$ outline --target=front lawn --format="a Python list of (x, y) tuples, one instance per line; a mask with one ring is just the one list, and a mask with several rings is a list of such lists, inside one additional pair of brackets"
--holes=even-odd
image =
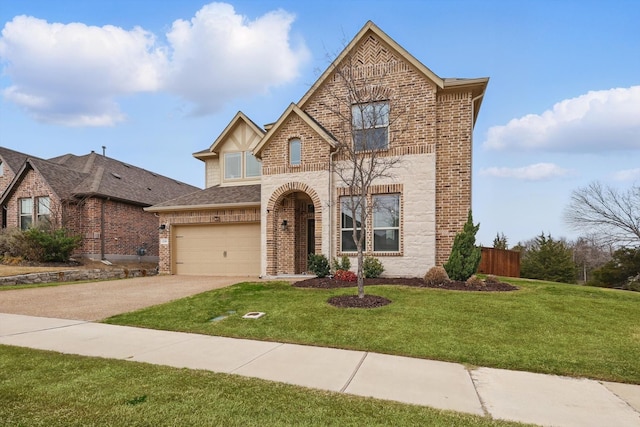
[(313, 390), (261, 380), (194, 370), (181, 369), (131, 362), (74, 356), (0, 345), (0, 425), (5, 426), (255, 426), (326, 425), (346, 426), (379, 425), (478, 426), (515, 426), (520, 424), (495, 421), (488, 418), (443, 411), (430, 408)]
[[(640, 353), (640, 293), (636, 293), (519, 279), (504, 279), (522, 289), (511, 292), (472, 292), (439, 290), (400, 286), (370, 286), (365, 292), (391, 299), (391, 305), (373, 309), (340, 309), (327, 304), (329, 297), (356, 293), (355, 288), (337, 289), (301, 289), (284, 282), (243, 283), (108, 319), (106, 323), (225, 336), (353, 349), (463, 363), (472, 365), (557, 374), (640, 384), (640, 365), (636, 356)], [(268, 313), (259, 320), (242, 319), (242, 315), (253, 310)]]

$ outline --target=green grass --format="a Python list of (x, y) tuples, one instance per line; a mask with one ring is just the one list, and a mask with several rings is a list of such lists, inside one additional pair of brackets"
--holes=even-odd
[[(473, 365), (565, 375), (640, 384), (640, 365), (636, 357), (640, 352), (640, 293), (627, 292), (554, 283), (515, 279), (509, 281), (522, 288), (518, 291), (493, 293), (451, 291), (394, 286), (366, 287), (367, 293), (385, 297), (393, 301), (389, 306), (373, 309), (338, 309), (326, 303), (330, 296), (355, 293), (355, 289), (320, 290), (295, 288), (283, 282), (243, 283), (108, 319), (106, 323), (225, 336), (315, 345), (376, 352), (456, 362)], [(250, 311), (264, 311), (268, 315), (258, 320), (247, 320), (240, 317)], [(227, 314), (224, 320), (212, 322), (211, 318)]]
[(5, 426), (230, 426), (333, 425), (339, 426), (368, 425), (489, 426), (515, 426), (520, 424), (495, 421), (487, 418), (437, 410), (429, 408), (313, 390), (260, 380), (201, 371), (171, 368), (140, 363), (74, 356), (0, 345), (0, 425)]

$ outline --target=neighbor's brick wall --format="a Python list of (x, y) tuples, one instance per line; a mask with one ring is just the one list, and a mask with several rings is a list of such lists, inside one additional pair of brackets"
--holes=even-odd
[[(104, 258), (114, 260), (132, 258), (137, 259), (137, 249), (146, 243), (147, 257), (158, 257), (158, 221), (153, 213), (145, 212), (141, 206), (136, 206), (115, 201), (91, 198), (71, 203), (67, 202), (62, 203), (38, 173), (32, 170), (26, 174), (18, 188), (9, 200), (7, 206), (7, 227), (19, 227), (19, 198), (49, 196), (51, 201), (51, 216), (54, 223), (82, 236), (81, 245), (73, 255), (99, 258), (102, 254), (102, 238), (104, 238)], [(101, 212), (103, 202), (105, 223), (103, 235), (101, 225)]]
[(20, 185), (8, 200), (7, 205), (7, 228), (20, 227), (19, 218), (19, 199), (24, 198), (30, 198), (34, 199), (34, 203), (33, 208), (35, 213), (37, 209), (35, 201), (35, 197), (50, 197), (51, 222), (59, 226), (62, 216), (62, 212), (60, 200), (41, 176), (33, 170), (29, 170), (26, 174)]
[[(228, 209), (214, 209), (191, 211), (161, 212), (156, 220), (155, 229), (159, 238), (168, 242), (159, 244), (159, 272), (162, 274), (172, 274), (172, 269), (171, 248), (173, 235), (171, 231), (174, 225), (205, 224), (210, 224), (214, 226), (217, 224), (234, 223), (260, 222), (260, 207), (254, 207), (252, 208)], [(157, 230), (162, 223), (166, 226), (164, 230)]]

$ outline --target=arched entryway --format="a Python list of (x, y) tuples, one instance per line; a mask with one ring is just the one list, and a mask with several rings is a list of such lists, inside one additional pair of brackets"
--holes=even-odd
[(271, 196), (267, 208), (266, 234), (267, 252), (267, 275), (302, 274), (308, 272), (307, 261), (309, 253), (322, 253), (322, 242), (321, 233), (322, 229), (321, 208), (320, 200), (314, 190), (302, 183), (289, 183), (278, 188)]

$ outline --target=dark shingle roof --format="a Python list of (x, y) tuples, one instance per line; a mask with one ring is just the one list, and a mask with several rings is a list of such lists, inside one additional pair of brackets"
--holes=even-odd
[(180, 197), (157, 204), (148, 209), (149, 211), (178, 210), (187, 208), (212, 206), (221, 205), (248, 204), (252, 204), (259, 205), (261, 198), (261, 184), (253, 184), (255, 185), (231, 186), (222, 187), (218, 185)]
[(33, 157), (26, 154), (22, 153), (0, 146), (0, 156), (7, 166), (11, 169), (14, 174), (18, 172), (28, 157)]
[(129, 164), (92, 152), (84, 156), (77, 156), (70, 154), (46, 160), (29, 156), (23, 163), (24, 168), (30, 167), (38, 171), (56, 194), (62, 199), (87, 196), (106, 197), (143, 206), (149, 206), (187, 194), (199, 191), (198, 187), (192, 186)]

